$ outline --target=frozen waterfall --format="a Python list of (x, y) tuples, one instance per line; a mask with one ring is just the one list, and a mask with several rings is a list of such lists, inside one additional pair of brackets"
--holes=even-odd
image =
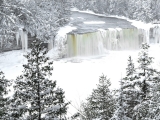
[(151, 31), (150, 38), (152, 43), (160, 43), (160, 26), (155, 26), (155, 27), (151, 29)]
[(96, 32), (80, 34), (68, 34), (67, 39), (67, 55), (68, 57), (77, 56), (86, 56), (99, 55), (104, 54), (106, 50), (125, 50), (138, 49), (140, 46), (142, 42), (147, 41), (144, 37), (139, 37), (144, 35), (143, 31), (137, 29), (133, 29), (115, 29), (101, 30), (101, 29)]
[[(159, 43), (160, 41), (160, 28), (159, 26), (155, 26), (150, 28), (145, 29), (139, 28), (129, 28), (125, 29), (119, 28), (110, 28), (105, 30), (103, 29), (98, 29), (97, 31), (84, 33), (77, 33), (71, 32), (66, 35), (67, 36), (62, 39), (60, 39), (55, 41), (55, 46), (53, 46), (60, 49), (59, 54), (63, 53), (63, 57), (64, 56), (66, 57), (85, 56), (89, 56), (102, 55), (106, 53), (108, 49), (109, 50), (138, 50), (143, 42), (152, 43)], [(58, 57), (61, 57), (62, 55), (61, 56)]]
[(22, 28), (19, 28), (19, 29), (16, 34), (16, 38), (17, 44), (18, 47), (20, 43), (22, 45), (22, 49), (23, 51), (27, 51), (28, 47), (28, 34), (25, 30), (24, 32)]

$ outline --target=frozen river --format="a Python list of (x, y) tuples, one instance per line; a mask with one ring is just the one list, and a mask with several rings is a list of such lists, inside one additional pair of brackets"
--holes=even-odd
[(70, 26), (73, 26), (77, 28), (77, 30), (75, 30), (71, 33), (84, 33), (98, 31), (96, 30), (101, 29), (118, 28), (125, 28), (123, 29), (130, 28), (136, 28), (132, 25), (130, 24), (132, 23), (126, 20), (113, 17), (108, 17), (100, 15), (98, 15), (87, 13), (80, 12), (76, 11), (72, 11), (70, 24), (72, 25)]

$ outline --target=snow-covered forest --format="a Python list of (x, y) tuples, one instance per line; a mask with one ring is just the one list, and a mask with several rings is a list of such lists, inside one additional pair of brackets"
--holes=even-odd
[(129, 17), (127, 18), (141, 20), (147, 22), (155, 22), (155, 23), (159, 22), (160, 16), (159, 10), (160, 6), (160, 2), (157, 0), (74, 0), (74, 5), (81, 10), (91, 10), (97, 13), (100, 13), (110, 15), (115, 15)]
[(48, 41), (54, 38), (55, 34), (59, 27), (64, 25), (69, 22), (70, 9), (70, 5), (69, 1), (65, 0), (13, 0), (1, 0), (0, 3), (0, 28), (1, 26), (0, 33), (0, 48), (9, 48), (13, 47), (13, 49), (16, 45), (15, 39), (16, 37), (16, 33), (20, 30), (26, 31), (26, 32), (30, 34), (30, 36), (34, 37), (42, 41)]
[(160, 55), (160, 15), (159, 11), (160, 7), (160, 2), (156, 0), (69, 0), (0, 0), (0, 96), (0, 120), (160, 120)]

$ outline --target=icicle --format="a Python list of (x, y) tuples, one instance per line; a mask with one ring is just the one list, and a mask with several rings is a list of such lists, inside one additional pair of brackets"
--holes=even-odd
[(48, 44), (48, 50), (51, 50), (53, 47), (53, 40), (51, 38)]
[(149, 33), (150, 29), (146, 29), (145, 32), (145, 37), (146, 41), (144, 42), (147, 42), (149, 44), (150, 43), (149, 38), (150, 33), (149, 35)]
[(20, 28), (20, 33), (22, 45), (22, 50), (25, 51), (25, 36), (22, 28)]
[(16, 36), (17, 47), (19, 44), (20, 31), (17, 31)]
[(98, 29), (98, 30), (101, 34), (102, 38), (105, 39), (106, 37), (106, 30), (102, 29)]
[(3, 46), (3, 39), (0, 40), (1, 44), (1, 49)]
[(153, 28), (153, 35), (155, 42), (156, 43), (160, 43), (160, 27), (158, 26), (157, 26)]
[(110, 46), (110, 50), (116, 50), (117, 48), (117, 41), (118, 41), (116, 37), (117, 35), (117, 30), (112, 28), (109, 28), (109, 34), (110, 32), (109, 36)]
[(97, 33), (97, 36), (96, 34), (98, 44), (97, 45), (98, 50), (97, 53), (94, 53), (98, 55), (104, 54), (104, 49), (103, 42), (106, 36), (106, 31), (105, 30), (101, 30), (95, 33)]
[(156, 43), (160, 43), (160, 27), (158, 26), (157, 30), (157, 34), (156, 35), (157, 39)]
[(25, 46), (24, 50), (27, 51), (28, 47), (28, 35), (26, 31), (23, 32), (24, 36), (24, 48)]
[(20, 36), (22, 44), (22, 49), (24, 52), (27, 51), (28, 47), (28, 35), (26, 31), (22, 31), (24, 30), (20, 28)]

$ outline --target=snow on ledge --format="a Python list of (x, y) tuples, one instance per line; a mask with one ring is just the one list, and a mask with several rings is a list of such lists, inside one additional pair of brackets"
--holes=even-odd
[(85, 22), (82, 23), (86, 24), (105, 24), (105, 22), (103, 21), (89, 21)]
[(65, 35), (73, 30), (78, 29), (76, 27), (66, 26), (62, 27), (58, 30), (56, 37), (60, 37), (58, 36), (64, 37)]

